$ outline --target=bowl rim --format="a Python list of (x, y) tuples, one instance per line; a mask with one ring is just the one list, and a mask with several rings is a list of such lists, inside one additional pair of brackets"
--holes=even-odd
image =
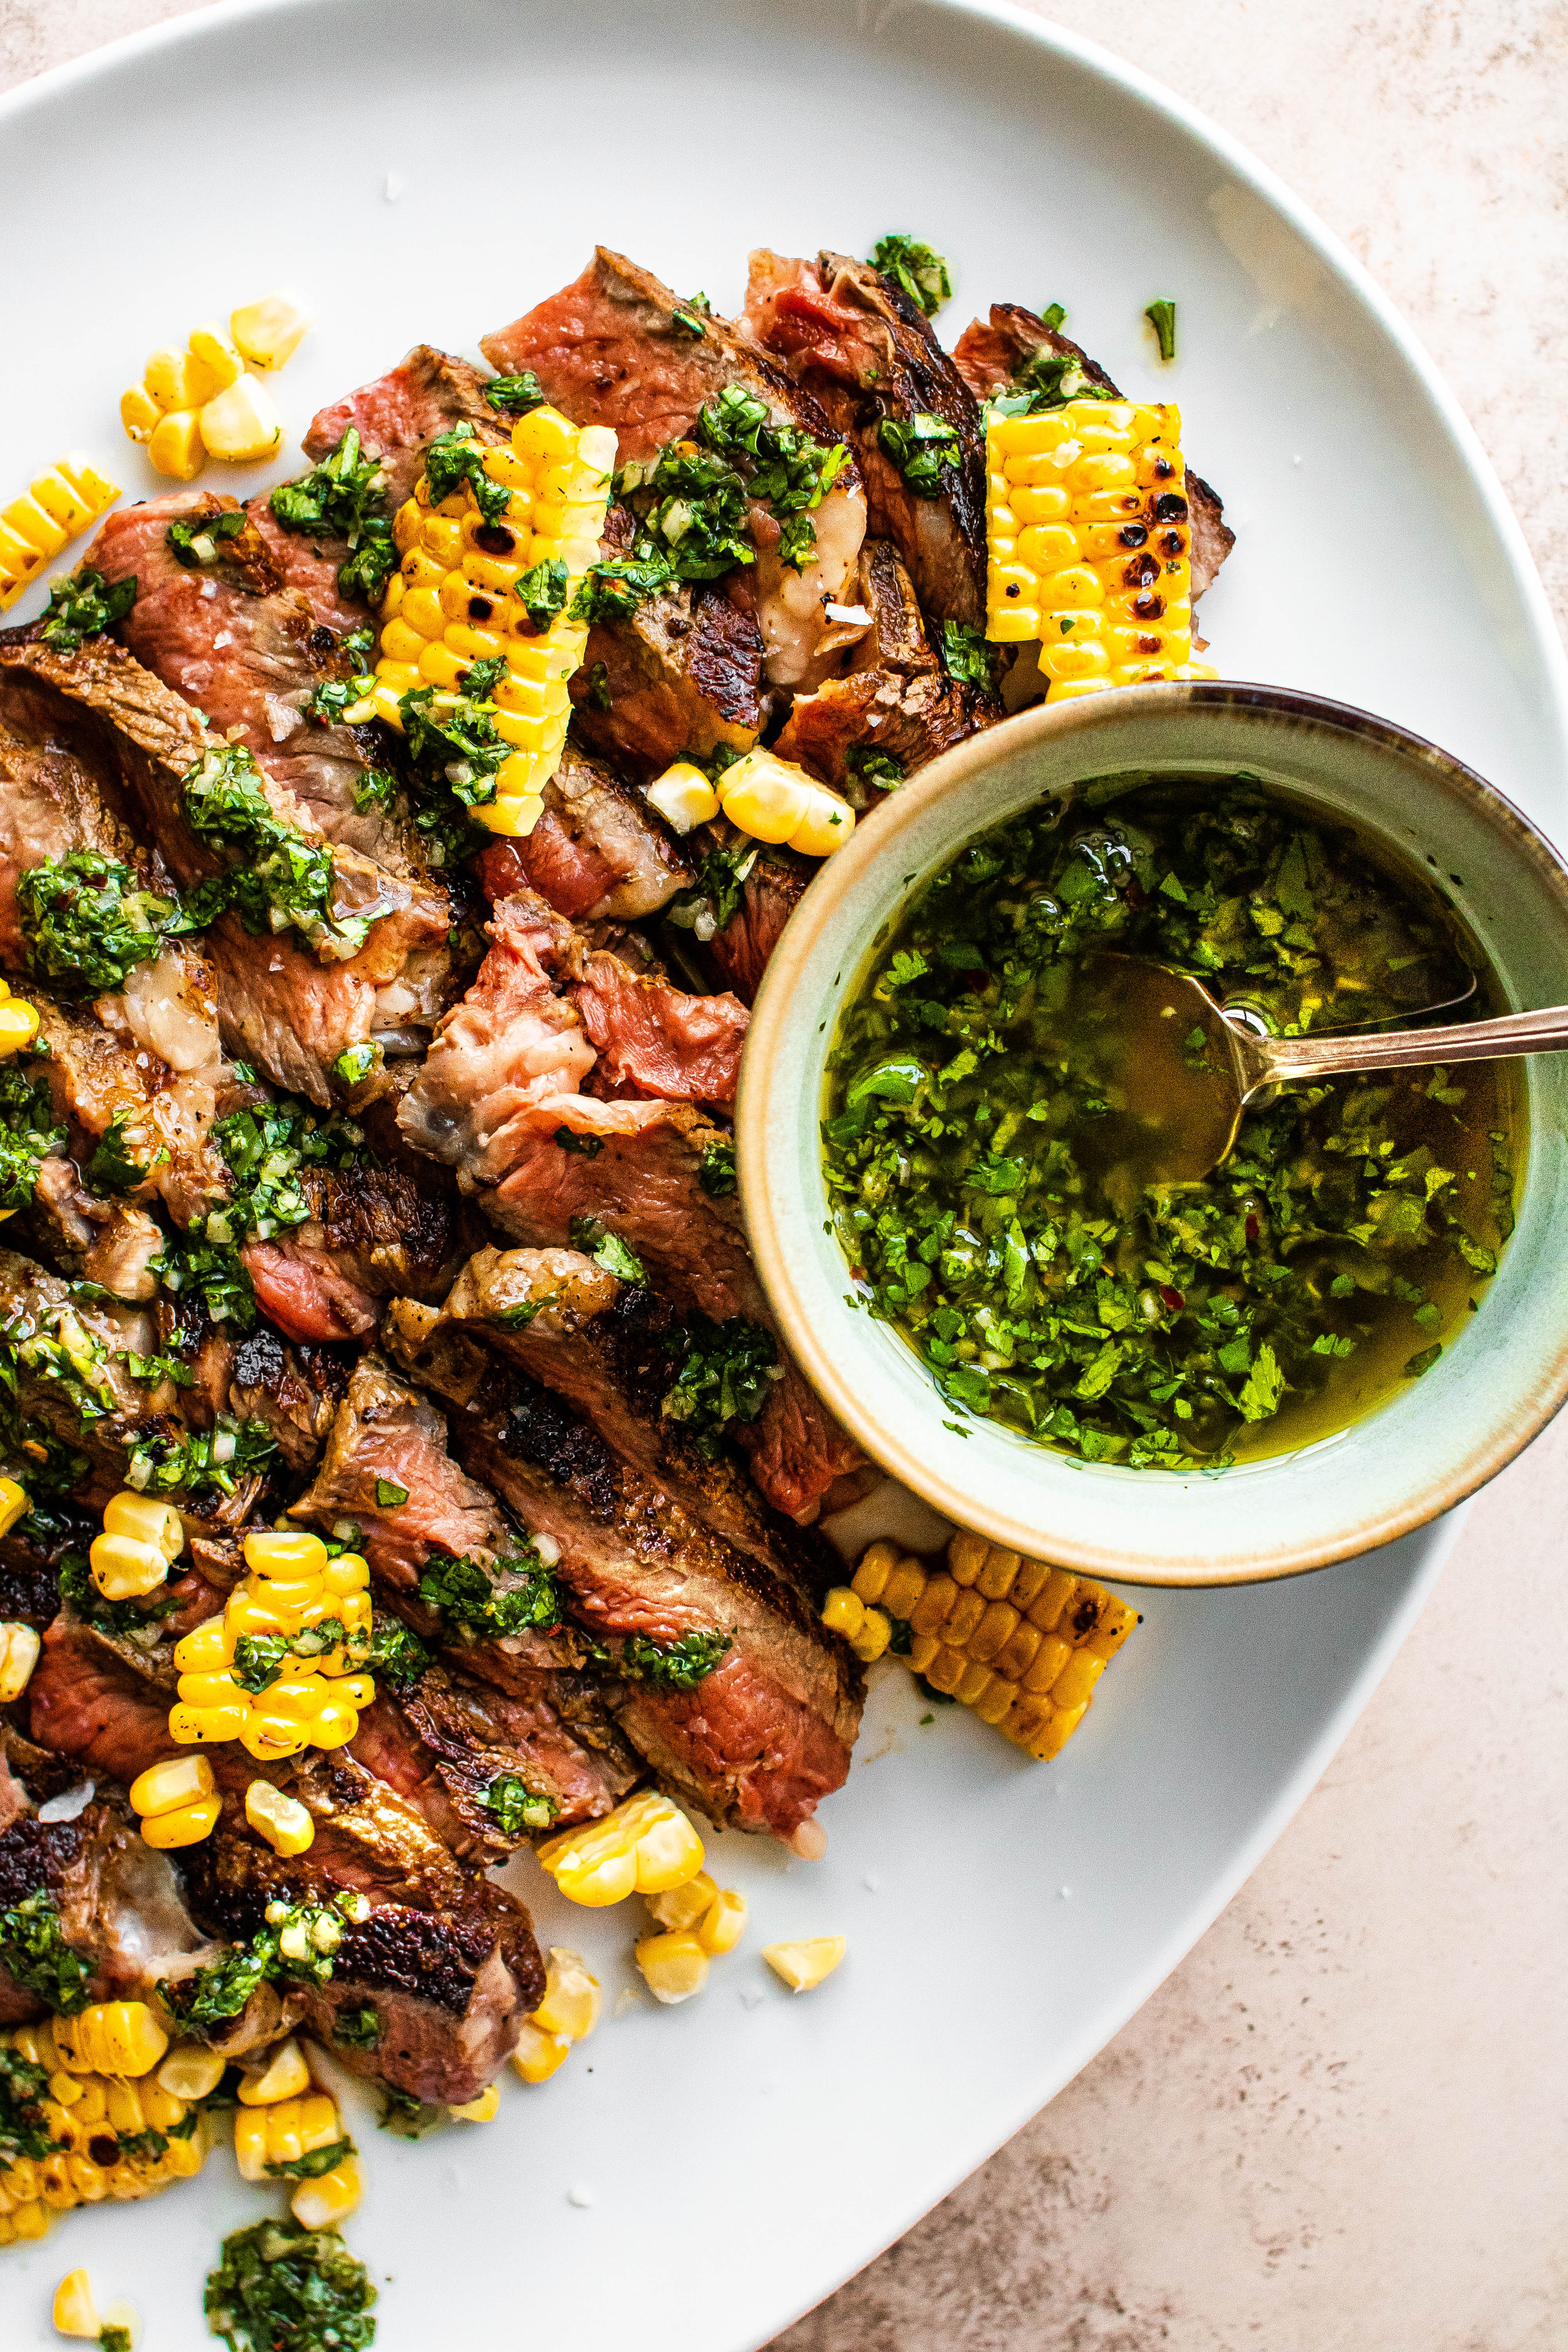
[(1429, 770), (1436, 783), (1473, 800), (1568, 912), (1568, 863), (1508, 795), (1441, 746), (1393, 720), (1303, 689), (1239, 680), (1156, 681), (1022, 710), (939, 755), (878, 810), (875, 825), (862, 824), (813, 878), (770, 957), (754, 1003), (742, 1063), (734, 1123), (741, 1210), (758, 1273), (785, 1347), (810, 1384), (873, 1462), (951, 1520), (1004, 1546), (1092, 1575), (1150, 1586), (1198, 1587), (1261, 1582), (1311, 1571), (1392, 1543), (1451, 1510), (1506, 1467), (1568, 1402), (1568, 1327), (1516, 1420), (1504, 1431), (1462, 1455), (1416, 1498), (1360, 1524), (1331, 1544), (1278, 1542), (1251, 1560), (1195, 1573), (1180, 1564), (1139, 1559), (1128, 1548), (1058, 1537), (1043, 1546), (1040, 1531), (933, 1471), (916, 1445), (894, 1433), (871, 1411), (806, 1312), (782, 1229), (784, 1184), (766, 1146), (773, 1068), (784, 1033), (814, 992), (822, 934), (839, 907), (884, 858), (892, 866), (900, 836), (933, 803), (1038, 740), (1079, 736), (1088, 746), (1105, 726), (1170, 716), (1175, 704), (1252, 712), (1363, 740)]

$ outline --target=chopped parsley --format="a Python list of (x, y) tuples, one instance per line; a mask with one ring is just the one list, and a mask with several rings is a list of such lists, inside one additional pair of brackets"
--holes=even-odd
[(995, 689), (995, 654), (979, 628), (951, 620), (943, 623), (941, 650), (945, 668), (952, 677), (991, 693)]
[(945, 487), (943, 472), (961, 467), (962, 454), (956, 430), (938, 415), (920, 412), (904, 420), (884, 417), (878, 425), (878, 445), (890, 459), (911, 491), (919, 498), (932, 499), (941, 495)]
[[(1078, 399), (1111, 400), (1117, 396), (1111, 389), (1096, 382), (1089, 373), (1080, 356), (1075, 352), (1059, 352), (1042, 343), (1031, 351), (1014, 372), (1007, 392), (994, 396), (988, 404), (992, 413), (1005, 417), (1046, 413)], [(1066, 313), (1058, 305), (1051, 305), (1042, 323), (1055, 331), (1065, 320)]]
[(561, 1616), (559, 1594), (552, 1576), (531, 1549), (496, 1563), (492, 1572), (468, 1555), (432, 1557), (420, 1579), (419, 1598), (464, 1640), (494, 1639), (554, 1627)]
[(501, 413), (515, 416), (526, 415), (544, 404), (546, 397), (536, 373), (526, 371), (493, 376), (481, 385), (482, 395), (489, 405)]
[(327, 1618), (295, 1633), (242, 1634), (236, 1639), (231, 1671), (237, 1683), (256, 1696), (275, 1685), (291, 1660), (318, 1658), (342, 1643), (356, 1664), (365, 1663), (371, 1646), (370, 1636), (358, 1627), (351, 1635), (338, 1618)]
[(181, 1600), (163, 1590), (142, 1599), (110, 1601), (101, 1596), (92, 1580), (86, 1554), (69, 1549), (60, 1559), (57, 1571), (61, 1602), (69, 1604), (81, 1618), (104, 1633), (150, 1647), (158, 1640), (161, 1620), (179, 1611)]
[(375, 1500), (378, 1507), (383, 1509), (399, 1507), (406, 1504), (409, 1498), (409, 1489), (396, 1482), (379, 1477), (375, 1481)]
[(218, 1959), (164, 1984), (164, 2000), (187, 2032), (221, 2038), (232, 2020), (241, 2014), (255, 1991), (265, 1982), (293, 1980), (320, 1987), (331, 1981), (345, 1921), (356, 1924), (368, 1915), (368, 1899), (359, 1893), (339, 1893), (330, 1904), (291, 1903), (277, 1897), (267, 1905), (264, 1925), (246, 1945), (231, 1946)]
[(39, 622), (37, 630), (42, 641), (63, 652), (75, 651), (86, 638), (100, 635), (125, 618), (135, 603), (138, 583), (134, 575), (129, 575), (109, 587), (100, 572), (87, 567), (53, 583), (48, 604)]
[(466, 485), (484, 522), (498, 523), (508, 514), (510, 494), (505, 483), (492, 479), (484, 467), (485, 445), (477, 440), (474, 424), (465, 419), (430, 441), (425, 453), (424, 476), (432, 509), (438, 506), (447, 497)]
[(490, 1782), (481, 1801), (485, 1810), (492, 1815), (502, 1836), (520, 1837), (526, 1832), (548, 1829), (561, 1810), (553, 1798), (531, 1790), (516, 1773), (503, 1773)]
[(164, 536), (169, 553), (183, 568), (196, 569), (215, 562), (224, 544), (241, 536), (249, 520), (243, 506), (169, 524)]
[(356, 2008), (339, 2010), (334, 2015), (331, 2027), (331, 2039), (342, 2046), (371, 2050), (378, 2045), (383, 2029), (380, 2012), (373, 2002)]
[(1155, 332), (1162, 362), (1169, 362), (1174, 360), (1176, 349), (1176, 303), (1172, 299), (1159, 299), (1148, 304), (1143, 315)]
[(228, 1326), (231, 1336), (243, 1336), (254, 1328), (258, 1312), (253, 1286), (235, 1247), (177, 1234), (168, 1237), (162, 1251), (148, 1263), (163, 1288), (177, 1298), (184, 1294), (199, 1295), (209, 1321)]
[(267, 2164), (265, 2168), (268, 2177), (295, 2180), (320, 2179), (359, 2152), (353, 2138), (345, 2136), (292, 2159)]
[(678, 928), (691, 929), (704, 942), (727, 925), (742, 907), (746, 881), (756, 863), (760, 849), (756, 843), (743, 841), (731, 845), (718, 845), (705, 852), (692, 884), (671, 899), (664, 912)]
[(220, 1412), (213, 1428), (177, 1434), (172, 1425), (156, 1426), (135, 1438), (129, 1449), (125, 1473), (126, 1485), (136, 1491), (158, 1496), (183, 1495), (191, 1498), (205, 1492), (233, 1496), (243, 1479), (270, 1465), (278, 1453), (277, 1440), (264, 1421), (238, 1421)]
[(263, 2221), (224, 2239), (220, 2264), (207, 2275), (204, 2304), (210, 2334), (223, 2338), (231, 2352), (363, 2352), (374, 2342), (375, 2322), (371, 2313), (377, 2297), (363, 2263), (351, 2254), (337, 2231), (309, 2231), (292, 2219)]
[(206, 895), (235, 910), (252, 937), (295, 928), (313, 949), (326, 947), (335, 959), (346, 959), (362, 948), (372, 926), (366, 918), (337, 918), (332, 908), (334, 872), (331, 852), (325, 842), (310, 840), (279, 820), (262, 787), (261, 772), (250, 752), (237, 745), (214, 745), (188, 772), (183, 783), (186, 820), (196, 837), (229, 860), (217, 891)]
[(725, 1137), (715, 1140), (705, 1147), (699, 1164), (698, 1181), (702, 1191), (713, 1198), (734, 1197), (739, 1191), (733, 1139)]
[(43, 2105), (48, 2081), (47, 2070), (30, 2061), (13, 2047), (0, 2043), (0, 2153), (8, 2162), (19, 2158), (42, 2159), (54, 2152)]
[(604, 1139), (590, 1132), (579, 1134), (565, 1125), (561, 1125), (553, 1131), (552, 1139), (557, 1146), (566, 1151), (592, 1159), (597, 1157), (604, 1149)]
[(95, 994), (120, 989), (132, 969), (159, 956), (167, 939), (184, 935), (195, 927), (183, 911), (178, 897), (148, 891), (132, 867), (89, 849), (72, 849), (59, 858), (49, 857), (19, 876), (16, 884), (18, 920), (27, 969)]
[(628, 1284), (646, 1285), (648, 1277), (643, 1263), (617, 1234), (605, 1227), (597, 1218), (588, 1215), (573, 1218), (568, 1230), (571, 1246), (590, 1256), (601, 1268)]
[(884, 792), (892, 792), (905, 780), (906, 772), (903, 764), (893, 756), (871, 744), (851, 745), (846, 754), (846, 769), (850, 778)]
[[(1428, 1367), (1501, 1247), (1504, 1211), (1486, 1139), (1510, 1136), (1515, 1093), (1505, 1064), (1457, 1090), (1422, 1072), (1290, 1087), (1250, 1107), (1230, 1155), (1201, 1181), (1150, 1181), (1136, 1030), (1108, 1017), (1101, 950), (1201, 975), (1219, 997), (1258, 1006), (1278, 1034), (1394, 1021), (1445, 998), (1455, 964), (1473, 956), (1426, 886), (1375, 866), (1352, 835), (1329, 829), (1247, 779), (1160, 782), (1112, 777), (977, 837), (910, 900), (835, 1037), (823, 1149), (833, 1223), (869, 1312), (892, 1323), (930, 1369), (947, 1404), (1092, 1461), (1190, 1471), (1325, 1434)], [(1191, 1051), (1185, 1062), (1201, 1094), (1205, 1065)]]
[(589, 625), (619, 623), (630, 619), (642, 603), (668, 585), (674, 574), (668, 562), (650, 548), (648, 553), (633, 560), (609, 559), (590, 565), (570, 607), (570, 617)]
[(917, 306), (927, 318), (932, 317), (952, 293), (947, 261), (928, 245), (898, 233), (880, 237), (870, 257), (871, 266), (897, 284), (910, 301)]
[(395, 1617), (376, 1611), (374, 1615), (370, 1647), (363, 1662), (366, 1667), (395, 1689), (405, 1690), (416, 1685), (432, 1662), (432, 1653), (415, 1633)]
[(89, 2006), (97, 1964), (76, 1951), (64, 1937), (57, 1902), (46, 1889), (35, 1889), (10, 1908), (0, 1910), (0, 1963), (17, 1987), (37, 1996), (55, 2015), (75, 2015)]
[(274, 489), (268, 504), (275, 520), (286, 530), (311, 537), (342, 540), (350, 551), (336, 577), (340, 593), (377, 605), (399, 563), (385, 494), (387, 478), (379, 459), (363, 455), (360, 432), (350, 425), (331, 454), (304, 475)]
[(496, 706), (489, 694), (506, 670), (503, 659), (473, 664), (460, 688), (438, 689), (429, 685), (413, 688), (398, 699), (411, 762), (428, 793), (449, 794), (461, 807), (447, 814), (465, 823), (467, 809), (494, 800), (497, 772), (510, 750), (494, 726)]
[(230, 1197), (208, 1210), (201, 1227), (202, 1238), (219, 1245), (236, 1245), (253, 1234), (264, 1239), (305, 1222), (314, 1212), (299, 1179), (306, 1168), (340, 1169), (362, 1163), (367, 1159), (363, 1128), (341, 1113), (325, 1114), (299, 1097), (280, 1096), (272, 1103), (227, 1114), (214, 1122), (211, 1134), (227, 1166), (231, 1180)]
[(625, 1639), (618, 1654), (612, 1661), (613, 1670), (623, 1678), (682, 1692), (691, 1692), (714, 1670), (732, 1645), (732, 1635), (710, 1632), (692, 1632), (667, 1644), (637, 1633)]
[[(89, 1188), (98, 1192), (131, 1193), (146, 1182), (153, 1166), (168, 1160), (166, 1148), (148, 1149), (144, 1129), (130, 1109), (116, 1112), (85, 1166), (84, 1176)], [(146, 1159), (137, 1156), (146, 1150)]]
[(771, 1332), (738, 1315), (717, 1324), (701, 1316), (692, 1317), (665, 1341), (668, 1351), (680, 1359), (673, 1381), (662, 1398), (661, 1411), (684, 1426), (705, 1454), (715, 1456), (731, 1423), (754, 1421), (763, 1409), (780, 1371), (776, 1341)]
[(548, 558), (531, 567), (512, 585), (511, 593), (518, 598), (533, 629), (542, 635), (564, 607), (568, 577), (565, 562), (561, 558)]
[(34, 1196), (38, 1169), (44, 1160), (64, 1150), (68, 1133), (65, 1124), (56, 1124), (48, 1082), (43, 1076), (28, 1078), (23, 1062), (16, 1058), (0, 1068), (0, 1212), (7, 1215), (27, 1205)]

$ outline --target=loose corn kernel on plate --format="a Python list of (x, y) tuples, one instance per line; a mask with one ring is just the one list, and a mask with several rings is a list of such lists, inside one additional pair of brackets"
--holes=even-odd
[[(299, 470), (298, 436), (315, 408), (421, 339), (472, 352), (474, 337), (573, 276), (597, 238), (733, 308), (749, 246), (865, 251), (891, 226), (929, 239), (954, 263), (951, 333), (994, 299), (1058, 299), (1139, 412), (1179, 406), (1184, 443), (1222, 489), (1241, 540), (1201, 618), (1226, 674), (1299, 686), (1381, 711), (1451, 747), (1562, 838), (1568, 692), (1539, 588), (1489, 471), (1429, 365), (1354, 265), (1256, 164), (1135, 71), (988, 0), (848, 10), (837, 0), (585, 0), (571, 12), (485, 0), (441, 12), (391, 0), (237, 0), (80, 61), (0, 100), (0, 195), (28, 231), (0, 256), (11, 364), (0, 391), (8, 482), (62, 526), (107, 481), (132, 499), (168, 486), (118, 417), (143, 355), (269, 288), (299, 287), (315, 320), (285, 369), (258, 377), (285, 431), (275, 466), (212, 461), (201, 480), (240, 496)], [(288, 2089), (239, 2134), (247, 2168), (279, 2149), (357, 2140), (363, 2197), (345, 2230), (377, 2285), (380, 2352), (472, 2342), (558, 2352), (749, 2352), (903, 2231), (1075, 2074), (1161, 1981), (1285, 1825), (1381, 1675), (1442, 1562), (1451, 1526), (1309, 1578), (1228, 1591), (1079, 1592), (961, 1549), (913, 1498), (885, 1488), (840, 1526), (844, 1629), (874, 1663), (855, 1771), (822, 1814), (830, 1843), (818, 1863), (704, 1830), (700, 1870), (668, 1826), (637, 1817), (630, 1894), (601, 1907), (571, 1900), (531, 1857), (510, 1865), (551, 1967), (544, 2008), (496, 2097), (422, 2145), (387, 2138), (354, 2084)], [(209, 2347), (199, 2295), (223, 2235), (283, 2203), (240, 2176), (232, 2112), (213, 2120), (200, 2177), (100, 2199), (62, 2119), (57, 2205), (0, 2252), (0, 2340), (25, 2352), (52, 2347), (55, 2289), (82, 2265), (100, 2312), (122, 2296), (140, 2307), (149, 2352)], [(1056, 530), (1076, 519), (1017, 511), (1016, 606), (1072, 615)], [(174, 2051), (139, 2075), (53, 2069), (88, 2087), (59, 2116), (170, 2074), (153, 2103), (202, 2099), (211, 2085)], [(206, 1796), (195, 1742), (187, 1776), (147, 1791), (147, 1820), (192, 1828)], [(548, 666), (518, 709), (518, 805), (554, 709)], [(226, 149), (261, 126), (273, 161), (239, 205)], [(1156, 295), (1180, 303), (1179, 359), (1162, 367), (1142, 313)], [(945, 1706), (882, 1643), (878, 1617), (909, 1623)], [(109, 243), (123, 216), (157, 245), (159, 268), (124, 266)], [(170, 123), (195, 124), (171, 211)], [(260, 413), (228, 423), (234, 450), (263, 438)], [(1389, 598), (1389, 546), (1413, 593)], [(671, 810), (707, 807), (678, 775)], [(1079, 646), (1058, 683), (1097, 671)], [(8, 619), (43, 603), (30, 578)], [(347, 2183), (311, 2210), (346, 2210)], [(186, 425), (173, 455), (201, 461)], [(603, 1870), (592, 1851), (557, 1873)]]

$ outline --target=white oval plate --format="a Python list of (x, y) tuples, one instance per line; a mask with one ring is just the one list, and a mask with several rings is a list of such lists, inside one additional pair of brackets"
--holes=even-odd
[[(1561, 841), (1568, 691), (1545, 601), (1489, 466), (1433, 369), (1355, 264), (1264, 171), (1178, 101), (1089, 46), (1004, 8), (927, 0), (259, 0), (184, 19), (51, 74), (0, 100), (6, 483), (79, 445), (117, 466), (132, 497), (159, 487), (119, 433), (115, 403), (150, 350), (287, 278), (307, 290), (321, 320), (277, 386), (292, 426), (424, 338), (462, 350), (577, 272), (596, 237), (731, 309), (752, 243), (865, 251), (889, 228), (928, 237), (955, 264), (949, 337), (994, 298), (1068, 304), (1071, 329), (1133, 394), (1180, 397), (1192, 461), (1220, 488), (1241, 541), (1203, 616), (1227, 674), (1310, 688), (1396, 718), (1473, 763)], [(600, 1961), (609, 1994), (599, 2034), (542, 2090), (505, 2081), (501, 2119), (405, 2147), (356, 2116), (370, 2186), (348, 2234), (380, 2282), (383, 2352), (471, 2344), (563, 2352), (747, 2352), (902, 2232), (1074, 2074), (1181, 1958), (1289, 1819), (1386, 1667), (1453, 1539), (1454, 1521), (1368, 1559), (1273, 1587), (1137, 1596), (1148, 1615), (1061, 1760), (1033, 1769), (955, 1708), (926, 1713), (900, 1667), (879, 1673), (850, 1786), (824, 1809), (831, 1852), (813, 1867), (731, 1835), (714, 1865), (752, 1897), (749, 1938), (686, 2009), (617, 2008), (632, 1921), (559, 1904), (530, 1860), (515, 1865), (544, 1940), (570, 1940)], [(101, 2296), (132, 2295), (159, 2352), (206, 2346), (199, 2289), (221, 2233), (279, 2201), (238, 2183), (227, 2154), (154, 2205), (68, 2216), (43, 2244), (0, 2254), (0, 2338), (47, 2347), (53, 2282), (85, 2261)], [(755, 1957), (776, 1936), (845, 1931), (851, 1957), (826, 1989), (792, 2001)], [(1156, 294), (1178, 299), (1181, 360), (1162, 372), (1140, 314)]]

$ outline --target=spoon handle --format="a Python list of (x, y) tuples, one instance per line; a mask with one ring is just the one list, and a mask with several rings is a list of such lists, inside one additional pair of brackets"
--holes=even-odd
[(1259, 1075), (1254, 1084), (1305, 1080), (1331, 1076), (1424, 1065), (1447, 1065), (1568, 1048), (1568, 1004), (1486, 1021), (1393, 1034), (1269, 1040), (1247, 1038), (1248, 1060), (1267, 1065), (1267, 1075)]

